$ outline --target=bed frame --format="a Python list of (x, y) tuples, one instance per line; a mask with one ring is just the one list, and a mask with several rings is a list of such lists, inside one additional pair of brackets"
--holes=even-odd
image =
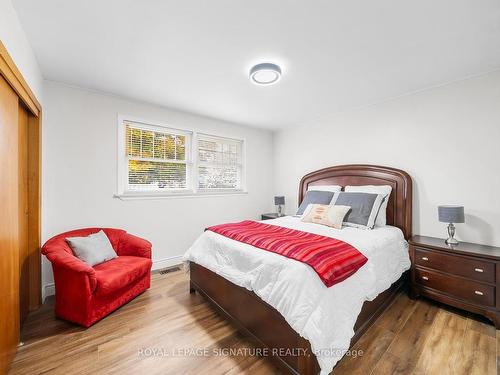
[[(237, 328), (263, 350), (278, 367), (288, 373), (304, 375), (318, 374), (320, 370), (316, 357), (311, 351), (310, 343), (293, 330), (278, 311), (262, 300), (254, 293), (236, 285), (211, 271), (191, 261), (190, 266), (190, 293), (197, 291), (213, 304), (217, 310), (235, 324)], [(309, 173), (301, 179), (299, 187), (299, 204), (301, 203), (307, 189), (312, 186), (325, 185), (391, 185), (392, 189), (387, 208), (387, 224), (399, 227), (407, 240), (411, 236), (412, 220), (412, 179), (406, 172), (393, 168), (368, 165), (343, 165), (323, 169)], [(394, 299), (406, 280), (405, 274), (398, 281), (372, 301), (364, 303), (354, 328), (355, 334), (351, 341), (351, 347)]]

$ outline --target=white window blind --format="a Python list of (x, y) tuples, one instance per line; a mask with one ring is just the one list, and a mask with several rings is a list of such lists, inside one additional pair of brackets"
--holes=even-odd
[(190, 134), (185, 132), (159, 127), (148, 126), (140, 123), (125, 121), (125, 151), (127, 162), (127, 173), (126, 190), (131, 191), (168, 191), (190, 189), (189, 171), (190, 167), (189, 158)]
[(220, 137), (199, 134), (197, 142), (197, 170), (198, 189), (203, 190), (221, 190), (225, 189), (238, 190), (242, 188), (243, 163), (242, 162), (242, 147), (243, 141)]

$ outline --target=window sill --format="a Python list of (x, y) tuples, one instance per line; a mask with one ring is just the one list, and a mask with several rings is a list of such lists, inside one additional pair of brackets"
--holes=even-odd
[(232, 191), (210, 191), (188, 192), (162, 193), (128, 193), (114, 194), (112, 198), (117, 198), (124, 201), (131, 200), (145, 200), (181, 198), (194, 198), (232, 196), (247, 195), (249, 192), (242, 190)]

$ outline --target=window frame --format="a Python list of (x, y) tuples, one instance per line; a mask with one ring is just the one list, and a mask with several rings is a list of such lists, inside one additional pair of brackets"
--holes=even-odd
[[(117, 151), (117, 193), (113, 196), (122, 199), (135, 199), (174, 198), (172, 197), (231, 195), (247, 194), (246, 185), (246, 140), (242, 138), (231, 137), (223, 135), (217, 135), (170, 125), (162, 122), (148, 120), (131, 116), (122, 115), (118, 114)], [(174, 134), (186, 136), (186, 166), (187, 176), (185, 189), (157, 190), (133, 190), (127, 189), (128, 183), (128, 163), (129, 157), (126, 153), (126, 122), (137, 123), (141, 129), (155, 131), (170, 131)], [(241, 143), (240, 155), (241, 163), (240, 188), (234, 188), (198, 189), (198, 182), (199, 164), (198, 155), (198, 137), (209, 137), (217, 139), (224, 139)]]
[[(245, 140), (233, 138), (231, 137), (219, 136), (202, 132), (198, 132), (193, 140), (193, 147), (195, 156), (194, 160), (195, 160), (194, 166), (195, 172), (193, 173), (194, 181), (194, 185), (197, 192), (202, 194), (207, 193), (227, 192), (244, 191), (245, 187), (245, 167), (244, 152)], [(224, 140), (229, 141), (235, 143), (240, 143), (240, 163), (236, 164), (239, 166), (240, 172), (239, 187), (235, 188), (199, 188), (199, 170), (200, 166), (205, 165), (210, 165), (211, 163), (204, 163), (199, 161), (198, 142), (200, 137), (205, 139)]]

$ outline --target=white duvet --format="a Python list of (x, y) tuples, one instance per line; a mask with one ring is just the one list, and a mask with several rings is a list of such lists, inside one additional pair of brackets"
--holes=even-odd
[(340, 230), (312, 223), (302, 223), (299, 218), (288, 216), (264, 222), (266, 223), (314, 233), (339, 239), (352, 245), (368, 258), (368, 262), (349, 278), (329, 288), (325, 286), (312, 268), (305, 264), (225, 237), (210, 231), (205, 231), (184, 255), (185, 261), (192, 261), (207, 268), (235, 284), (251, 290), (263, 300), (278, 310), (295, 331), (310, 342), (312, 350), (316, 354), (321, 370), (321, 374), (328, 374), (350, 346), (350, 341), (354, 334), (354, 325), (364, 302), (372, 300), (400, 277), (410, 266), (407, 244), (400, 229), (390, 226), (386, 226), (368, 230), (345, 227)]

